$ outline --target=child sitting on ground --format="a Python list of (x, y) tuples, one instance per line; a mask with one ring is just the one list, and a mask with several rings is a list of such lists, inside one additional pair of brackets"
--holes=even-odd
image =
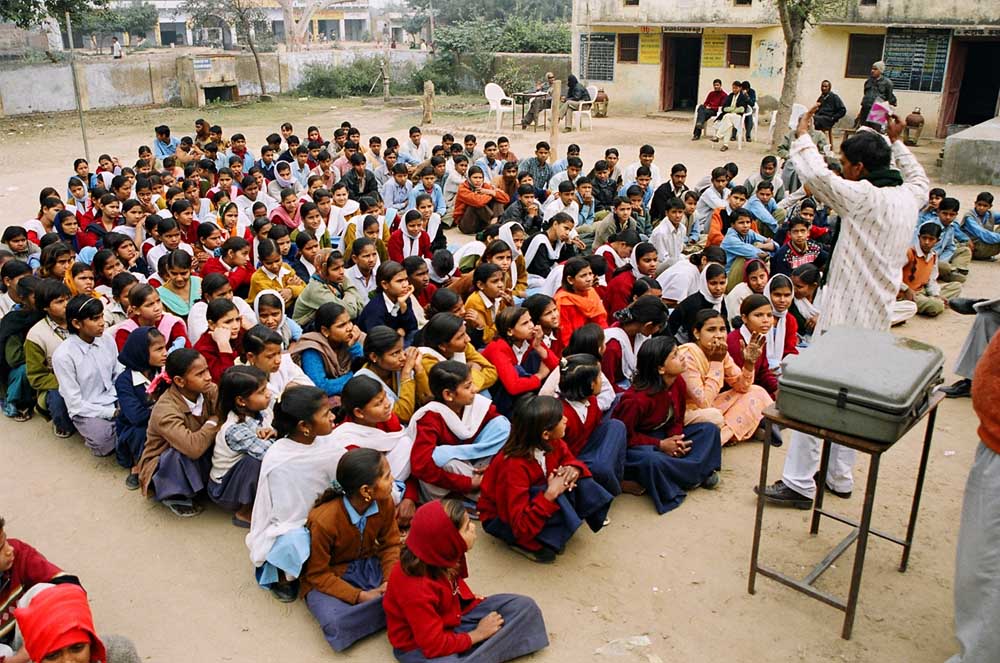
[(948, 300), (959, 296), (962, 286), (961, 282), (953, 281), (942, 285), (938, 283), (938, 257), (934, 252), (934, 247), (939, 241), (942, 231), (941, 225), (929, 221), (920, 227), (917, 242), (907, 250), (907, 262), (903, 267), (901, 288), (898, 298), (915, 302), (917, 307), (917, 314), (935, 318), (946, 310)]
[(167, 355), (166, 339), (157, 329), (150, 327), (139, 327), (130, 334), (118, 356), (118, 361), (125, 369), (115, 380), (115, 389), (119, 407), (115, 422), (117, 436), (116, 455), (119, 464), (129, 470), (125, 485), (128, 490), (137, 490), (140, 486), (138, 472), (138, 465), (146, 442), (147, 428), (153, 405), (153, 401), (148, 390), (156, 376), (163, 368)]
[(339, 396), (348, 380), (354, 375), (351, 369), (354, 358), (363, 356), (363, 350), (360, 341), (360, 332), (351, 320), (345, 308), (337, 303), (326, 303), (319, 307), (314, 318), (314, 331), (305, 333), (290, 349), (290, 353), (308, 377), (329, 396)]

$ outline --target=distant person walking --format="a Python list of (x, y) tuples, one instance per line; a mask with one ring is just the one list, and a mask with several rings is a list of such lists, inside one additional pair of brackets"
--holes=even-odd
[(118, 37), (113, 37), (112, 40), (111, 50), (113, 59), (123, 59), (123, 49), (117, 38)]

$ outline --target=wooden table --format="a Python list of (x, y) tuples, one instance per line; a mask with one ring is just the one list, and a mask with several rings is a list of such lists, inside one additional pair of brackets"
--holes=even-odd
[[(770, 444), (764, 443), (759, 481), (755, 525), (752, 548), (748, 592), (754, 594), (757, 574), (773, 579), (791, 588), (845, 612), (841, 638), (850, 639), (855, 617), (869, 534), (895, 543), (904, 549), (898, 570), (905, 573), (911, 550), (938, 406), (944, 398), (944, 393), (936, 392), (931, 395), (927, 410), (922, 416), (914, 421), (901, 437), (926, 417), (927, 423), (905, 539), (871, 528), (871, 520), (881, 455), (896, 444), (885, 444), (824, 429), (810, 424), (785, 417), (772, 405), (763, 413), (767, 421), (823, 439), (823, 447), (811, 522), (810, 534), (817, 535), (822, 515), (852, 527), (848, 535), (839, 543), (800, 581), (759, 563), (759, 550), (765, 501)], [(869, 471), (860, 523), (822, 508), (831, 447), (833, 442), (870, 455)], [(855, 542), (857, 546), (848, 595), (846, 601), (813, 586), (816, 580)]]
[[(550, 94), (547, 92), (540, 91), (536, 92), (516, 92), (511, 95), (515, 103), (520, 104), (522, 121), (525, 115), (525, 109), (534, 99), (546, 97)], [(544, 109), (540, 109), (539, 114), (544, 120)], [(515, 125), (514, 113), (512, 113), (512, 129)], [(537, 131), (538, 123), (536, 118), (534, 124), (536, 133)]]

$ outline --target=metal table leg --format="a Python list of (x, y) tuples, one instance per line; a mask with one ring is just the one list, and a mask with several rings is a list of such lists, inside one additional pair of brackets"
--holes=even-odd
[(832, 444), (829, 439), (824, 439), (821, 454), (821, 460), (817, 476), (816, 487), (810, 530), (810, 534), (814, 535), (818, 534), (824, 497), (827, 475)]
[(906, 571), (912, 545), (926, 471), (934, 429), (937, 412), (936, 406), (929, 414), (923, 442), (923, 447), (910, 514), (899, 570), (901, 573)]
[(765, 505), (764, 492), (767, 486), (767, 477), (769, 461), (769, 456), (771, 445), (766, 441), (762, 446), (762, 457), (758, 489), (754, 531), (751, 556), (751, 565), (748, 583), (748, 593), (755, 594), (755, 583), (758, 566), (759, 549), (762, 527), (762, 519)]
[(863, 571), (876, 487), (880, 458), (880, 454), (872, 453), (871, 457), (862, 515), (859, 527), (856, 551), (842, 634), (842, 639), (849, 640), (852, 632)]

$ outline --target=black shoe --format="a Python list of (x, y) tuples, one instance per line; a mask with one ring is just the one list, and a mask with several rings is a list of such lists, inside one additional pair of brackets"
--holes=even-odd
[[(788, 506), (804, 510), (811, 508), (813, 503), (812, 499), (799, 493), (785, 485), (782, 480), (778, 480), (773, 484), (765, 488), (764, 495), (765, 501), (769, 503), (784, 506)], [(754, 492), (759, 494), (757, 486), (754, 486)]]
[(134, 491), (140, 489), (139, 475), (131, 473), (126, 477), (125, 484), (127, 490)]
[(540, 549), (536, 551), (531, 550), (515, 544), (511, 544), (510, 549), (532, 561), (537, 563), (546, 564), (554, 563), (556, 556), (556, 552), (551, 549), (544, 546)]
[(945, 394), (947, 398), (953, 398), (970, 397), (971, 395), (972, 380), (968, 379), (963, 379), (956, 382), (951, 385), (939, 388), (939, 391)]
[(290, 583), (275, 583), (270, 586), (269, 589), (276, 599), (284, 603), (290, 603), (295, 601), (298, 597), (298, 582)]
[(719, 484), (721, 480), (720, 475), (718, 471), (715, 471), (701, 483), (701, 487), (710, 490), (716, 488)]
[(844, 499), (849, 499), (852, 495), (852, 491), (848, 491), (844, 492), (834, 490), (829, 483), (825, 483), (825, 492), (833, 495), (839, 498)]
[(948, 300), (948, 306), (955, 312), (965, 315), (975, 315), (976, 311), (974, 305), (987, 300), (980, 298), (972, 298), (957, 297)]

